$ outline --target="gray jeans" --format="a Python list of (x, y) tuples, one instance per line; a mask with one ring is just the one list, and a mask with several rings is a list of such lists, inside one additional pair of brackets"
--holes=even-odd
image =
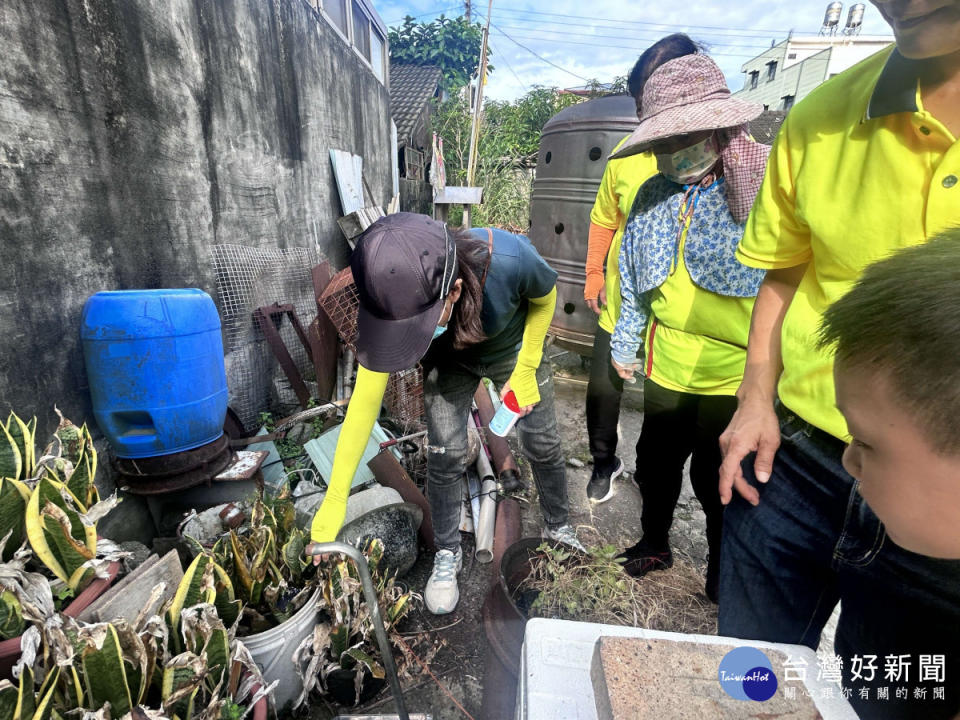
[[(517, 360), (514, 356), (489, 365), (479, 365), (451, 362), (424, 368), (424, 394), (428, 434), (427, 471), (427, 487), (437, 548), (456, 551), (460, 544), (459, 525), (467, 444), (467, 425), (472, 399), (482, 377), (490, 378), (499, 388), (509, 378)], [(568, 502), (564, 459), (557, 428), (552, 370), (548, 360), (544, 359), (536, 372), (541, 400), (530, 414), (518, 421), (517, 428), (524, 456), (530, 461), (538, 491), (540, 504), (546, 525), (553, 530), (568, 522)]]

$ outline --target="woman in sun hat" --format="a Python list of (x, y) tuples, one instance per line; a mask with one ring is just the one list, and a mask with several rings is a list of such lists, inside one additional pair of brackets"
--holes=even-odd
[(631, 381), (638, 370), (644, 377), (644, 422), (637, 446), (637, 480), (643, 498), (640, 541), (623, 552), (626, 571), (635, 577), (672, 565), (669, 532), (681, 488), (684, 463), (691, 457), (690, 481), (706, 516), (709, 555), (706, 594), (716, 601), (722, 513), (718, 492), (719, 437), (736, 409), (735, 393), (742, 379), (752, 306), (764, 273), (740, 264), (734, 253), (763, 175), (769, 148), (751, 140), (745, 126), (762, 112), (762, 107), (733, 98), (716, 63), (704, 54), (691, 54), (668, 61), (654, 71), (643, 86), (638, 127), (613, 158), (651, 150), (660, 172), (639, 189), (626, 226), (619, 258), (622, 304), (611, 342), (612, 364), (620, 376)]
[(356, 347), (359, 364), (356, 383), (337, 446), (327, 494), (312, 523), (311, 536), (315, 542), (334, 541), (342, 525), (351, 483), (379, 411), (389, 373), (422, 364), (428, 437), (427, 487), (437, 551), (424, 594), (426, 606), (433, 614), (451, 613), (460, 598), (456, 579), (462, 563), (459, 529), (462, 484), (467, 448), (467, 423), (474, 394), (483, 376), (502, 386), (503, 396), (512, 388), (522, 412), (517, 428), (524, 454), (530, 461), (545, 523), (544, 536), (582, 549), (569, 522), (564, 458), (557, 429), (551, 368), (543, 356), (544, 339), (556, 306), (556, 275), (524, 236), (495, 229), (449, 230), (446, 225), (419, 214), (398, 213), (379, 219), (360, 236), (350, 262), (359, 298)]

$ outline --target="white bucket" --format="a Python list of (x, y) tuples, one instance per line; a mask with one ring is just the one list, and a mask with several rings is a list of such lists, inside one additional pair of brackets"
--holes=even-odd
[(276, 627), (260, 633), (239, 638), (248, 649), (260, 669), (267, 684), (279, 681), (273, 692), (273, 699), (278, 715), (288, 710), (302, 691), (303, 686), (293, 660), (294, 651), (306, 637), (312, 633), (317, 621), (317, 605), (321, 592), (319, 587), (304, 606), (288, 620)]

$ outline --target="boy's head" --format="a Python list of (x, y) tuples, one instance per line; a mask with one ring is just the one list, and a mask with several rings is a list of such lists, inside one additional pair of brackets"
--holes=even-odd
[(892, 540), (908, 550), (935, 557), (960, 558), (960, 227), (919, 246), (911, 247), (869, 267), (855, 287), (826, 311), (821, 328), (820, 345), (835, 349), (836, 402), (847, 421), (852, 440), (843, 457), (844, 468), (860, 482), (860, 492), (885, 525)]

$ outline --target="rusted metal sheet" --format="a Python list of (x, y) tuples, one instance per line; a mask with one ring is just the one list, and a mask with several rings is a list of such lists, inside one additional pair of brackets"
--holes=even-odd
[(147, 495), (158, 495), (187, 489), (206, 483), (229, 466), (233, 458), (229, 445), (229, 439), (225, 434), (215, 441), (196, 449), (150, 458), (132, 459), (116, 458), (115, 466), (120, 478), (118, 485), (132, 494)]

